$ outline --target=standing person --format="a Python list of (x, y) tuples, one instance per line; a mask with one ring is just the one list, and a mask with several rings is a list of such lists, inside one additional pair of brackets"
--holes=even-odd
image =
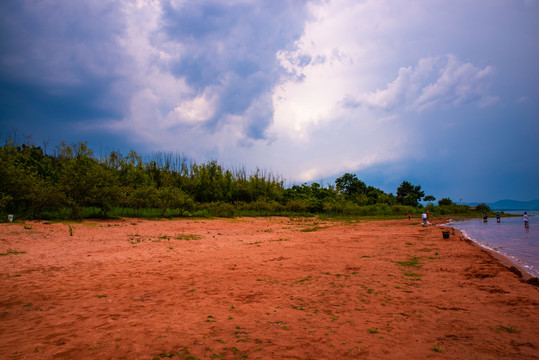
[(529, 226), (529, 222), (527, 212), (524, 212), (523, 219), (525, 227), (528, 228)]
[(408, 216), (409, 221), (411, 218), (411, 214), (409, 211)]
[(426, 224), (427, 222), (427, 214), (425, 213), (423, 213), (422, 216), (423, 223)]
[(486, 223), (488, 220), (487, 214), (485, 212), (483, 215), (483, 221)]
[(500, 213), (498, 211), (496, 214), (497, 223), (500, 223), (501, 221)]

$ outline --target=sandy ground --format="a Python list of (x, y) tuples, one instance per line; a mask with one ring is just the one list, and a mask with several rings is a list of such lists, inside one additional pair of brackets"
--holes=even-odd
[(341, 223), (328, 221), (280, 218), (247, 218), (228, 220), (147, 220), (89, 221), (81, 223), (53, 223), (35, 222), (0, 224), (0, 359), (13, 359), (239, 359), (539, 359), (539, 288), (524, 282), (485, 252), (464, 240), (453, 229), (449, 239), (443, 239), (440, 226), (421, 227), (414, 220)]

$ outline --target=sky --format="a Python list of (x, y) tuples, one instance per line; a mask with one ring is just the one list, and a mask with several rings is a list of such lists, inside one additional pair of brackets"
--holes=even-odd
[(348, 171), (368, 184), (394, 194), (402, 181), (409, 181), (437, 199), (448, 197), (457, 202), (492, 202), (503, 199), (528, 200), (539, 198), (539, 0), (412, 0), (408, 1), (370, 0), (128, 0), (4, 0), (0, 2), (0, 134), (2, 142), (14, 135), (52, 152), (57, 143), (85, 141), (98, 153), (135, 150), (141, 155), (163, 152), (179, 153), (197, 162), (215, 160), (226, 167), (242, 166), (254, 172), (257, 168), (284, 178), (286, 185), (316, 182), (326, 186)]

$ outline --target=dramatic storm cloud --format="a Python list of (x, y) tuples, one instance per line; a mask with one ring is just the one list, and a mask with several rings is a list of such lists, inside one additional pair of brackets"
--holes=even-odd
[(5, 137), (15, 131), (21, 136), (31, 136), (34, 143), (87, 140), (91, 146), (110, 150), (165, 151), (181, 152), (198, 161), (215, 159), (225, 164), (267, 169), (284, 176), (289, 182), (329, 181), (345, 172), (354, 172), (369, 184), (392, 193), (403, 179), (422, 185), (427, 194), (467, 201), (493, 201), (504, 198), (526, 199), (539, 198), (538, 180), (539, 80), (539, 2), (531, 0), (425, 1), (270, 1), (236, 0), (227, 1), (139, 0), (129, 1), (7, 0), (0, 2), (0, 132)]

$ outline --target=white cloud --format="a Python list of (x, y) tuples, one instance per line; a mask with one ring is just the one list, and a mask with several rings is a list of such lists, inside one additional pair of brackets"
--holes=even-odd
[(420, 159), (425, 151), (425, 134), (418, 116), (407, 116), (406, 113), (446, 110), (470, 102), (479, 107), (491, 106), (500, 99), (489, 93), (489, 85), (495, 74), (492, 66), (478, 66), (469, 61), (463, 62), (455, 55), (417, 56), (421, 51), (421, 45), (411, 50), (407, 45), (415, 45), (420, 42), (407, 36), (429, 36), (427, 28), (433, 21), (427, 7), (416, 3), (400, 5), (384, 1), (327, 1), (311, 7), (313, 18), (306, 26), (304, 33), (292, 49), (282, 50), (276, 56), (289, 75), (274, 91), (273, 98), (275, 111), (272, 125), (269, 130), (276, 139), (274, 146), (288, 148), (287, 154), (298, 152), (297, 156), (291, 155), (290, 166), (282, 164), (290, 173), (296, 174), (298, 181), (312, 180), (323, 174), (362, 169), (378, 163), (413, 157)]
[(477, 67), (470, 63), (462, 63), (453, 55), (443, 56), (420, 59), (416, 67), (401, 68), (396, 79), (386, 85), (385, 89), (379, 89), (375, 91), (359, 95), (355, 98), (347, 98), (347, 102), (357, 106), (365, 106), (387, 110), (406, 110), (421, 111), (438, 107), (456, 106), (467, 102), (474, 101), (481, 107), (493, 105), (499, 98), (489, 94), (489, 79), (493, 73), (493, 69), (490, 65), (482, 69)]

